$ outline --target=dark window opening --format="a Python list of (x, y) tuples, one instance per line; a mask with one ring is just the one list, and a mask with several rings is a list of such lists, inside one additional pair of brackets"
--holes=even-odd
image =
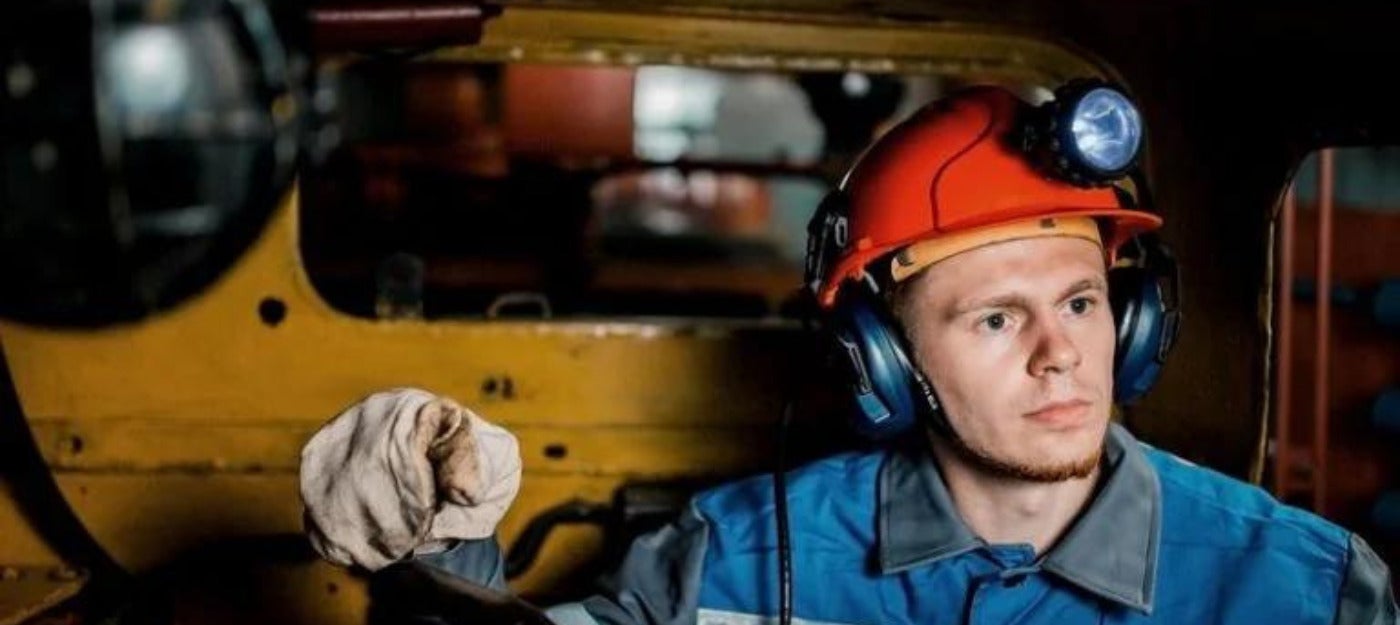
[[(924, 103), (960, 83), (934, 76), (753, 72), (661, 66), (627, 67), (373, 61), (349, 67), (341, 75), (341, 146), (322, 166), (302, 177), (302, 254), (314, 286), (334, 308), (359, 316), (384, 318), (779, 317), (792, 314), (801, 277), (806, 223), (822, 198), (868, 141)], [(1044, 90), (1012, 84), (1032, 99)]]

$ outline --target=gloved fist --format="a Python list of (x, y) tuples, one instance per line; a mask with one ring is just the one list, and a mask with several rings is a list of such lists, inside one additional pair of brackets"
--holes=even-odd
[(347, 409), (320, 429), (303, 449), (300, 475), (306, 529), (314, 547), (324, 558), (341, 565), (358, 565), (374, 571), (414, 553), (439, 549), (452, 539), (488, 538), (518, 492), (521, 468), (518, 444), (514, 436), (450, 400), (418, 389), (398, 389), (374, 394)]
[(472, 434), (472, 422), (465, 410), (447, 398), (435, 398), (419, 409), (413, 433), (415, 455), (423, 455), (433, 468), (438, 497), (459, 505), (470, 506), (478, 503), (483, 484), (479, 474), (480, 463), (477, 457), (477, 446)]

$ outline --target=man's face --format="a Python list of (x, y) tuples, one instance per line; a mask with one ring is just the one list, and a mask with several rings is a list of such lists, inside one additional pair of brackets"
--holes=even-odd
[(976, 467), (999, 476), (1036, 481), (1053, 481), (1086, 476), (1096, 467), (1110, 414), (1115, 333), (1101, 248), (1086, 240), (1064, 237), (1041, 237), (994, 244), (958, 254), (931, 266), (909, 286), (895, 307), (915, 350), (918, 363), (931, 380), (958, 440), (952, 441)]

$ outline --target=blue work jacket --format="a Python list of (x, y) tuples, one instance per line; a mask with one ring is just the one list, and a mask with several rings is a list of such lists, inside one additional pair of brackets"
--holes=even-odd
[[(962, 522), (926, 445), (837, 455), (794, 470), (788, 476), (795, 624), (1050, 625), (1161, 623), (1179, 625), (1397, 624), (1396, 608), (1386, 567), (1362, 539), (1315, 515), (1280, 503), (1261, 490), (1140, 443), (1116, 424), (1109, 428), (1102, 482), (1087, 508), (1053, 547), (1039, 556), (1028, 544), (987, 544)], [(605, 593), (581, 602), (553, 607), (547, 614), (560, 625), (623, 624), (743, 625), (778, 622), (778, 560), (771, 478), (765, 476), (725, 485), (697, 496), (679, 520), (658, 532), (638, 538)], [(468, 542), (422, 560), (477, 581), (501, 585), (499, 550), (488, 540)]]

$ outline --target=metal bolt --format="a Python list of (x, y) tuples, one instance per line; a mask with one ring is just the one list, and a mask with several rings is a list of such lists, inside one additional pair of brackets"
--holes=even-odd
[(52, 169), (56, 163), (58, 158), (58, 152), (56, 147), (51, 141), (43, 140), (34, 145), (31, 150), (31, 160), (35, 169), (40, 172), (45, 172)]
[(337, 108), (337, 93), (334, 89), (323, 86), (316, 90), (312, 99), (313, 108), (317, 113), (328, 115), (334, 113)]
[(297, 113), (297, 101), (289, 95), (283, 94), (274, 99), (271, 109), (274, 123), (285, 123), (290, 120)]
[(29, 66), (23, 63), (15, 63), (6, 70), (6, 86), (11, 96), (16, 99), (22, 98), (32, 91), (36, 81), (34, 72)]

